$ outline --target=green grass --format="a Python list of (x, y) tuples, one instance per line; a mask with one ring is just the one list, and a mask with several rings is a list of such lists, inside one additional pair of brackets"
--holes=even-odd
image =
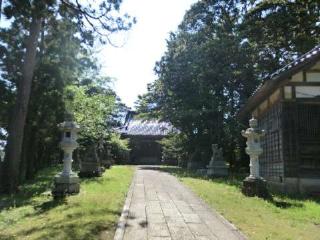
[(273, 201), (267, 201), (262, 199), (246, 197), (241, 193), (241, 179), (232, 178), (226, 179), (210, 179), (202, 178), (182, 169), (166, 167), (162, 169), (177, 176), (183, 183), (189, 187), (206, 202), (232, 223), (240, 230), (251, 239), (256, 240), (263, 240), (267, 239), (274, 240), (320, 240), (320, 201), (315, 199), (308, 199), (289, 197), (278, 195), (273, 195)]
[(101, 178), (97, 178), (82, 180), (80, 194), (68, 197), (64, 200), (54, 201), (50, 195), (52, 181), (54, 176), (58, 171), (58, 167), (45, 169), (39, 173), (35, 180), (22, 186), (20, 192), (13, 196), (0, 196), (0, 239), (64, 239), (84, 239), (86, 240), (104, 238), (102, 239), (113, 239), (116, 224), (120, 215), (127, 191), (132, 179), (134, 168), (126, 166), (114, 166), (109, 170), (107, 170)]

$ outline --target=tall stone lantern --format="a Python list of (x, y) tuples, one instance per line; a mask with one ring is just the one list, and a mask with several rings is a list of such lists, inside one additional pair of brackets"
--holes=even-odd
[(243, 182), (242, 192), (247, 196), (256, 196), (264, 198), (268, 198), (269, 196), (267, 188), (266, 180), (260, 176), (259, 165), (259, 157), (263, 151), (260, 141), (261, 137), (265, 136), (265, 131), (258, 129), (258, 124), (257, 120), (253, 117), (249, 121), (250, 128), (244, 130), (243, 129), (241, 133), (243, 137), (247, 138), (247, 142), (246, 152), (250, 157), (250, 174)]
[(68, 113), (65, 118), (65, 121), (59, 124), (58, 126), (62, 133), (62, 139), (60, 143), (60, 146), (64, 153), (63, 164), (63, 168), (62, 172), (56, 175), (54, 179), (54, 187), (52, 193), (55, 198), (65, 196), (71, 194), (75, 194), (79, 193), (80, 188), (78, 175), (72, 171), (72, 161), (73, 163), (72, 155), (73, 151), (78, 147), (77, 138), (77, 134), (80, 129), (79, 125), (73, 120), (73, 116)]

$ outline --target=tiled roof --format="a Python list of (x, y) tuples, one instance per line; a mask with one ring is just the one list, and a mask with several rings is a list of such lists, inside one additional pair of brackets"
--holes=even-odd
[(291, 70), (296, 67), (297, 67), (298, 69), (299, 65), (303, 65), (309, 61), (310, 60), (319, 55), (320, 55), (320, 45), (318, 45), (308, 52), (302, 55), (292, 62), (274, 72), (266, 76), (261, 83), (254, 92), (253, 94), (257, 92), (263, 85), (266, 81), (276, 78), (285, 73)]
[(285, 71), (289, 70), (295, 66), (297, 65), (305, 62), (312, 57), (316, 55), (320, 54), (320, 45), (315, 46), (313, 49), (306, 53), (301, 56), (294, 61), (290, 63), (282, 68), (271, 74), (266, 78), (268, 78), (270, 79), (275, 77)]
[(246, 104), (242, 107), (238, 113), (238, 117), (241, 119), (251, 112), (253, 108), (261, 103), (271, 93), (280, 86), (284, 84), (288, 81), (289, 77), (306, 68), (320, 59), (320, 44), (313, 48), (313, 49), (299, 57), (295, 60), (282, 68), (271, 74), (265, 77), (261, 83), (253, 93), (251, 97), (248, 99)]
[(169, 133), (173, 131), (173, 129), (172, 125), (166, 122), (161, 122), (153, 120), (154, 121), (140, 120), (130, 120), (126, 125), (118, 129), (118, 132), (125, 135), (134, 136), (165, 136), (169, 134)]

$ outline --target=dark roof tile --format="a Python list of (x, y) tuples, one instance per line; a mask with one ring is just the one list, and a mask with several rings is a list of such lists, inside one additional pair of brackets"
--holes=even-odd
[(161, 122), (153, 120), (154, 121), (138, 120), (131, 120), (125, 126), (118, 129), (118, 133), (130, 136), (139, 136), (165, 136), (169, 134), (169, 133), (174, 131), (172, 125), (166, 122)]

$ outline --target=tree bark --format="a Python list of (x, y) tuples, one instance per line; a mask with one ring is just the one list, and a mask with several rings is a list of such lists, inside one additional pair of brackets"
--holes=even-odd
[(9, 193), (14, 193), (17, 189), (19, 182), (19, 171), (24, 131), (31, 89), (33, 76), (34, 74), (36, 63), (36, 56), (38, 44), (38, 39), (41, 28), (41, 19), (33, 17), (30, 26), (29, 36), (27, 37), (26, 48), (22, 69), (22, 81), (17, 84), (17, 97), (9, 125), (9, 132), (8, 141), (6, 149), (6, 156), (4, 164), (2, 187), (3, 191)]
[(0, 0), (0, 20), (1, 22), (2, 10), (2, 0)]

